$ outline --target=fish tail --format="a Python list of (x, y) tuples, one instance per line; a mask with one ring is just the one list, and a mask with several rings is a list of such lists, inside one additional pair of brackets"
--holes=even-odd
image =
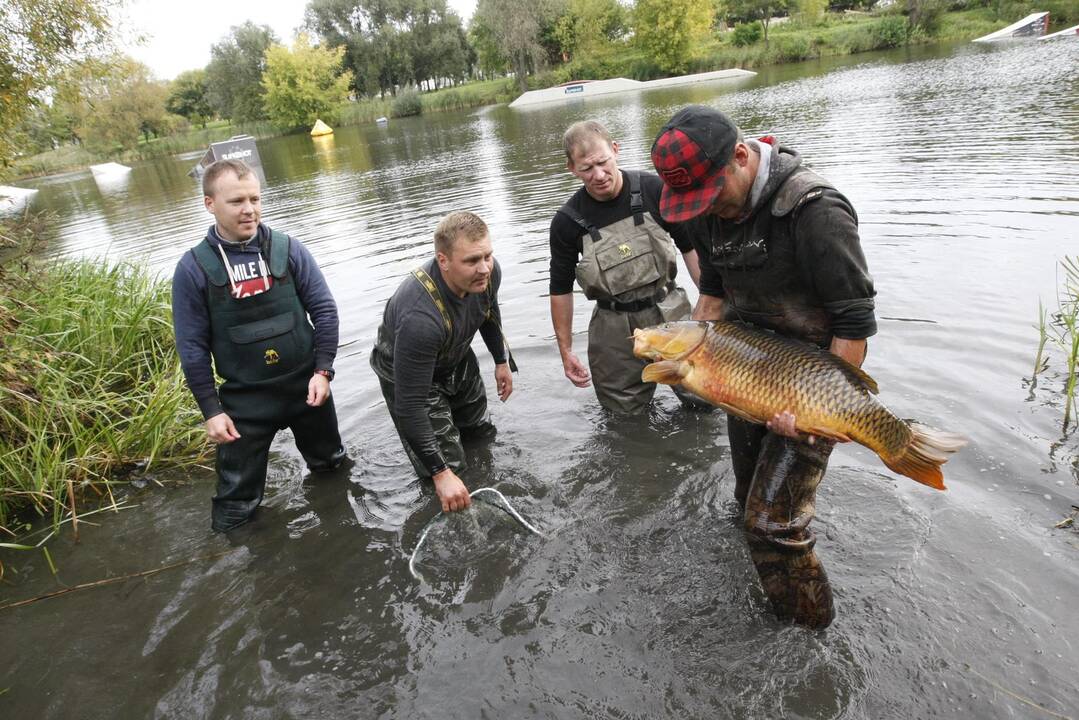
[(950, 455), (966, 445), (967, 441), (963, 436), (954, 433), (938, 430), (910, 420), (906, 421), (912, 433), (911, 441), (898, 455), (889, 459), (883, 459), (885, 464), (893, 471), (911, 478), (920, 483), (939, 490), (945, 490), (941, 466), (948, 460)]

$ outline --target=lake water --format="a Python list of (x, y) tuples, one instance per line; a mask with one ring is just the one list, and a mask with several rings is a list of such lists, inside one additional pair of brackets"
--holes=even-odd
[[(1055, 309), (1063, 257), (1079, 255), (1079, 43), (1066, 40), (985, 48), (966, 45), (780, 67), (743, 82), (694, 85), (520, 111), (503, 106), (346, 128), (321, 141), (300, 135), (258, 143), (267, 178), (264, 220), (304, 240), (321, 264), (341, 310), (341, 345), (333, 388), (352, 466), (326, 478), (309, 478), (289, 438), (281, 436), (270, 469), (270, 495), (255, 522), (227, 538), (208, 532), (212, 472), (201, 470), (129, 493), (131, 508), (50, 544), (55, 578), (41, 553), (5, 553), (4, 602), (194, 559), (154, 575), (1, 610), (0, 709), (10, 718), (214, 717), (547, 718), (1079, 718), (1079, 532), (1055, 527), (1079, 502), (1079, 441), (1061, 426), (1062, 355), (1032, 384), (1039, 301)], [(732, 114), (750, 135), (774, 133), (847, 194), (859, 213), (863, 246), (876, 282), (879, 326), (865, 366), (896, 413), (966, 434), (971, 443), (944, 468), (949, 491), (936, 492), (889, 473), (871, 452), (850, 444), (837, 449), (818, 497), (818, 551), (833, 581), (838, 618), (826, 632), (779, 625), (770, 614), (742, 539), (722, 415), (686, 412), (664, 388), (647, 416), (618, 421), (605, 418), (591, 390), (576, 390), (563, 376), (547, 312), (547, 224), (578, 183), (565, 171), (559, 136), (568, 123), (591, 116), (604, 122), (621, 144), (623, 167), (646, 167), (651, 140), (666, 119), (686, 103), (708, 103)], [(473, 209), (488, 221), (503, 274), (504, 326), (521, 368), (509, 403), (494, 398), (490, 357), (477, 345), (499, 436), (472, 451), (468, 485), (497, 487), (546, 537), (531, 536), (490, 511), (435, 524), (417, 581), (408, 560), (437, 504), (411, 474), (366, 361), (385, 301), (407, 272), (429, 256), (436, 220), (452, 209)], [(166, 273), (211, 223), (188, 171), (198, 154), (138, 165), (112, 184), (81, 173), (40, 180), (33, 207), (54, 210), (53, 254), (142, 259)], [(577, 295), (574, 345), (583, 353), (590, 305)]]

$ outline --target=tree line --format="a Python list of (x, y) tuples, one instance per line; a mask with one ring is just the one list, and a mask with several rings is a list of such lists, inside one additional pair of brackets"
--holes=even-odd
[[(307, 0), (302, 31), (287, 48), (268, 26), (251, 21), (232, 28), (212, 46), (210, 63), (166, 82), (155, 79), (147, 66), (115, 52), (114, 32), (106, 11), (116, 0), (0, 0), (0, 164), (5, 166), (15, 157), (70, 145), (83, 146), (101, 156), (133, 149), (139, 142), (200, 126), (218, 118), (236, 123), (267, 121), (284, 130), (309, 126), (318, 116), (331, 123), (349, 100), (391, 96), (408, 87), (429, 91), (475, 79), (513, 77), (521, 91), (528, 89), (528, 78), (547, 68), (560, 66), (583, 77), (604, 77), (604, 59), (627, 47), (638, 48), (654, 71), (671, 75), (685, 70), (694, 47), (721, 26), (760, 20), (767, 43), (768, 19), (790, 13), (821, 14), (827, 9), (863, 8), (877, 0), (635, 0), (631, 6), (615, 0), (480, 0), (467, 27), (444, 0)], [(946, 0), (900, 0), (910, 11), (942, 5)], [(995, 0), (951, 0), (984, 4)]]

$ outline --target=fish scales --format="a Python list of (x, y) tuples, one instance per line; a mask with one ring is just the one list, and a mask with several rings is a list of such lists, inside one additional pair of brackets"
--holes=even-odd
[(681, 385), (705, 399), (745, 419), (763, 424), (784, 410), (795, 414), (798, 431), (839, 440), (853, 440), (876, 452), (890, 469), (933, 487), (943, 490), (943, 477), (939, 466), (966, 442), (961, 437), (898, 418), (876, 397), (877, 385), (866, 373), (824, 349), (735, 323), (720, 322), (710, 323), (680, 322), (634, 331), (634, 350), (637, 355), (656, 361), (641, 373), (644, 380)]

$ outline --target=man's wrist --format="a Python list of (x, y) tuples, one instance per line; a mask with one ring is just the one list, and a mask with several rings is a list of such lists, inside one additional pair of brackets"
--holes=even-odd
[(335, 371), (331, 368), (327, 369), (315, 369), (314, 374), (323, 376), (329, 381), (333, 380), (335, 375)]

